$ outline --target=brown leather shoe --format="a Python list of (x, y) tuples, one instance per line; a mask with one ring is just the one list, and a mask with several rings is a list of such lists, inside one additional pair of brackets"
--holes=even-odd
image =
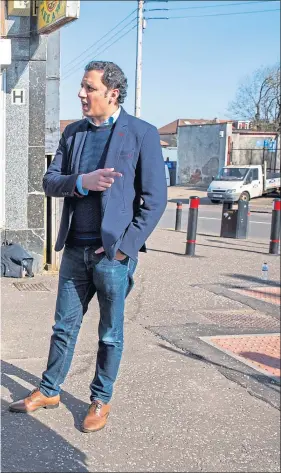
[(110, 409), (110, 404), (105, 404), (101, 401), (95, 399), (90, 406), (87, 414), (82, 424), (82, 431), (87, 433), (91, 432), (95, 432), (100, 430), (106, 425), (107, 419), (109, 415)]
[(47, 397), (40, 392), (38, 387), (32, 391), (30, 393), (27, 397), (21, 400), (13, 402), (9, 406), (9, 410), (12, 412), (17, 412), (26, 413), (33, 412), (37, 410), (42, 408), (51, 409), (59, 407), (60, 396), (58, 395), (51, 397)]

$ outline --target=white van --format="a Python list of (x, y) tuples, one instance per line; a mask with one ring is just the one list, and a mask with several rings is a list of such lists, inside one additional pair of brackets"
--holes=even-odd
[(169, 169), (166, 163), (165, 164), (165, 171), (167, 186), (168, 188), (170, 185), (170, 176)]
[(267, 172), (266, 163), (263, 165), (230, 165), (221, 169), (217, 177), (213, 179), (207, 191), (207, 194), (212, 203), (229, 202), (236, 202), (239, 200), (248, 201), (253, 198), (259, 197), (267, 193), (275, 191), (280, 191), (280, 171), (273, 173)]

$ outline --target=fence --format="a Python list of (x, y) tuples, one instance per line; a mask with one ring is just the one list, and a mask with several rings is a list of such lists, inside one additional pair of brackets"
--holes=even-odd
[(267, 168), (269, 172), (275, 172), (280, 171), (280, 149), (271, 150), (267, 148), (257, 149), (258, 148), (249, 149), (251, 148), (243, 149), (232, 149), (230, 153), (230, 160), (231, 164), (238, 165), (262, 165), (265, 161), (267, 164)]

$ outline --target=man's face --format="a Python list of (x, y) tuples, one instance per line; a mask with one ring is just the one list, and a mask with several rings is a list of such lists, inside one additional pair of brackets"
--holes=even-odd
[(81, 88), (79, 92), (78, 97), (81, 99), (83, 115), (87, 117), (101, 117), (106, 116), (111, 114), (112, 110), (117, 104), (117, 100), (119, 93), (118, 89), (108, 90), (101, 80), (103, 73), (102, 71), (93, 70), (91, 71), (85, 72), (81, 84)]

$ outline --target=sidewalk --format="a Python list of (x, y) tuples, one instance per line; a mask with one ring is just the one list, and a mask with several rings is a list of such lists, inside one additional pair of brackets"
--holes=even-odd
[(7, 412), (8, 403), (24, 395), (37, 384), (46, 363), (56, 295), (57, 276), (45, 274), (19, 281), (28, 284), (42, 284), (41, 291), (19, 290), (13, 284), (15, 280), (2, 279), (2, 372), (3, 396), (2, 472), (32, 471), (37, 472), (153, 471), (178, 472), (276, 472), (280, 471), (279, 438), (280, 424), (279, 399), (280, 353), (276, 343), (280, 330), (280, 310), (278, 301), (280, 274), (279, 257), (267, 255), (270, 281), (266, 284), (260, 280), (261, 266), (268, 249), (264, 242), (249, 240), (241, 241), (199, 236), (195, 258), (184, 257), (185, 233), (157, 229), (148, 242), (149, 253), (140, 255), (135, 288), (128, 300), (125, 327), (125, 349), (108, 424), (105, 429), (95, 434), (80, 433), (79, 426), (88, 406), (89, 386), (93, 374), (97, 340), (97, 301), (93, 300), (83, 323), (71, 370), (64, 386), (61, 408), (51, 411), (41, 410), (29, 416)]
[[(177, 201), (182, 201), (187, 204), (190, 196), (196, 196), (200, 197), (201, 205), (206, 205), (216, 207), (216, 205), (211, 203), (207, 196), (207, 188), (196, 187), (176, 186), (172, 186), (168, 188), (168, 206)], [(272, 213), (273, 204), (273, 200), (277, 197), (277, 193), (275, 196), (271, 195), (266, 196), (255, 199), (250, 200), (249, 206), (252, 213)]]

